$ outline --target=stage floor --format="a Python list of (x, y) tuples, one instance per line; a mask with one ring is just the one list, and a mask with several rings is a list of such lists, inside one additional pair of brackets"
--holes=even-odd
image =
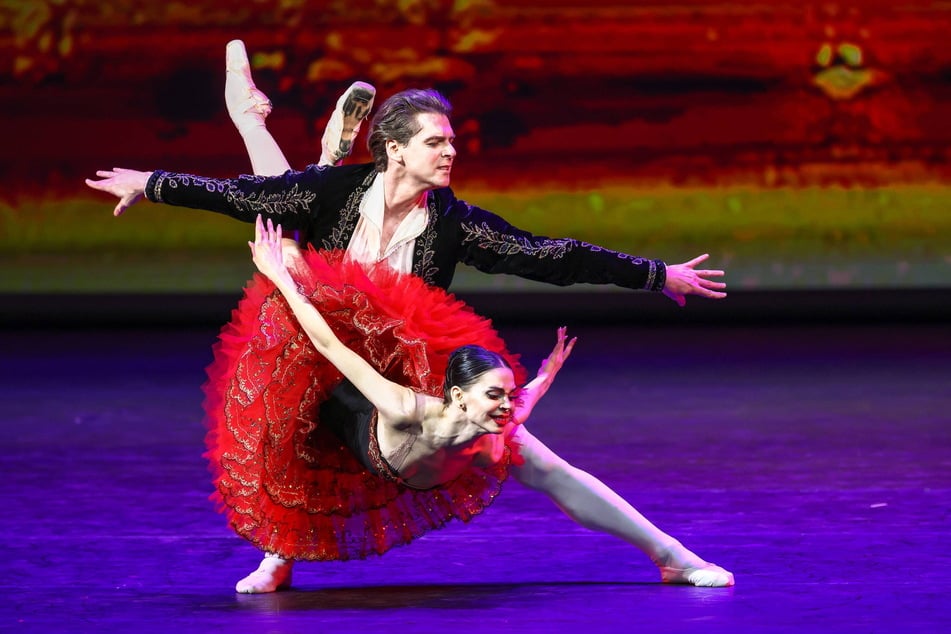
[[(210, 483), (204, 460), (200, 385), (216, 332), (210, 329), (100, 330), (8, 330), (0, 335), (0, 459), (6, 527), (0, 630), (7, 632), (444, 632), (466, 628), (481, 632), (935, 632), (951, 626), (946, 589), (951, 553), (948, 543), (951, 494), (951, 339), (948, 326), (934, 324), (709, 326), (577, 328), (577, 350), (528, 424), (535, 434), (572, 463), (596, 475), (698, 554), (735, 572), (735, 588), (712, 589), (662, 585), (648, 558), (619, 540), (577, 527), (546, 499), (510, 481), (495, 504), (469, 524), (456, 523), (384, 556), (362, 562), (299, 564), (292, 591), (268, 595), (235, 595), (232, 585), (258, 564), (258, 552), (228, 529), (209, 501)], [(516, 326), (501, 329), (509, 344), (533, 370), (555, 338), (552, 327)]]

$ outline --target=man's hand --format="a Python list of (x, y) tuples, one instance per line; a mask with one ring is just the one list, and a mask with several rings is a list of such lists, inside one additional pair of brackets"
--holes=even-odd
[(704, 254), (685, 263), (667, 266), (667, 275), (663, 293), (672, 299), (680, 306), (685, 306), (686, 296), (692, 294), (714, 299), (721, 299), (726, 297), (726, 293), (714, 289), (725, 289), (727, 284), (708, 279), (712, 277), (722, 277), (725, 273), (721, 270), (697, 270), (693, 268), (707, 259), (709, 254)]
[(101, 180), (84, 179), (89, 187), (115, 195), (120, 199), (114, 210), (114, 216), (120, 216), (125, 210), (143, 197), (146, 185), (152, 172), (144, 172), (120, 168), (115, 168), (111, 170), (100, 170), (95, 173)]

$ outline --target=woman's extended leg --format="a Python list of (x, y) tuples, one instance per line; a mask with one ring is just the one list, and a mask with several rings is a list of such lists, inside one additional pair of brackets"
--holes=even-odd
[(320, 165), (338, 165), (350, 154), (353, 148), (353, 142), (358, 134), (363, 121), (368, 115), (372, 107), (376, 89), (368, 83), (357, 81), (352, 84), (339, 98), (322, 136)]
[[(291, 167), (275, 139), (266, 128), (265, 119), (272, 110), (272, 103), (254, 84), (245, 45), (241, 40), (233, 40), (226, 46), (226, 74), (225, 97), (228, 112), (244, 141), (255, 174), (269, 176), (282, 174)], [(375, 88), (368, 83), (356, 81), (339, 97), (321, 140), (321, 155), (318, 165), (337, 165), (349, 154), (362, 123), (371, 110), (375, 96)]]
[(230, 117), (243, 138), (255, 175), (272, 176), (283, 174), (291, 167), (280, 148), (266, 127), (264, 122), (272, 107), (270, 100), (254, 85), (251, 75), (249, 62), (244, 44), (241, 40), (233, 40), (226, 45), (226, 69), (225, 100)]
[(682, 583), (700, 586), (731, 586), (734, 582), (733, 575), (724, 569), (707, 562), (682, 545), (679, 541), (662, 531), (616, 493), (595, 477), (573, 466), (558, 456), (522, 426), (515, 433), (515, 440), (520, 446), (520, 455), (524, 462), (513, 468), (513, 475), (526, 486), (545, 493), (571, 518), (584, 527), (617, 536), (640, 549), (659, 567), (663, 581), (667, 583)]

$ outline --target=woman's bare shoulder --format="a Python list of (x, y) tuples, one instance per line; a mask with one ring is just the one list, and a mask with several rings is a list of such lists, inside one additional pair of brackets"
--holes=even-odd
[(422, 428), (439, 419), (442, 414), (444, 407), (441, 399), (410, 390), (405, 401), (406, 405), (399, 412), (379, 413), (379, 423), (393, 430), (404, 431)]

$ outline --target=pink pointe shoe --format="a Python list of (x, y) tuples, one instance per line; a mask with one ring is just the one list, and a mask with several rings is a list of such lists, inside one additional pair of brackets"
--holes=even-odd
[(225, 100), (229, 115), (241, 134), (251, 129), (264, 126), (264, 121), (272, 109), (271, 101), (261, 91), (256, 88), (251, 76), (250, 66), (244, 43), (240, 40), (233, 40), (226, 45), (226, 69)]
[(367, 116), (372, 108), (376, 91), (373, 86), (365, 82), (357, 81), (352, 84), (339, 98), (322, 137), (320, 165), (336, 165), (351, 153), (353, 142), (359, 132), (362, 122)]
[(735, 582), (733, 574), (723, 568), (711, 563), (707, 563), (699, 567), (677, 568), (665, 566), (660, 566), (662, 583), (691, 585), (699, 587), (726, 587), (733, 586)]
[(257, 569), (249, 575), (237, 582), (235, 589), (237, 593), (248, 594), (269, 593), (289, 588), (291, 583), (293, 564), (293, 560), (287, 560), (269, 553), (262, 561)]

